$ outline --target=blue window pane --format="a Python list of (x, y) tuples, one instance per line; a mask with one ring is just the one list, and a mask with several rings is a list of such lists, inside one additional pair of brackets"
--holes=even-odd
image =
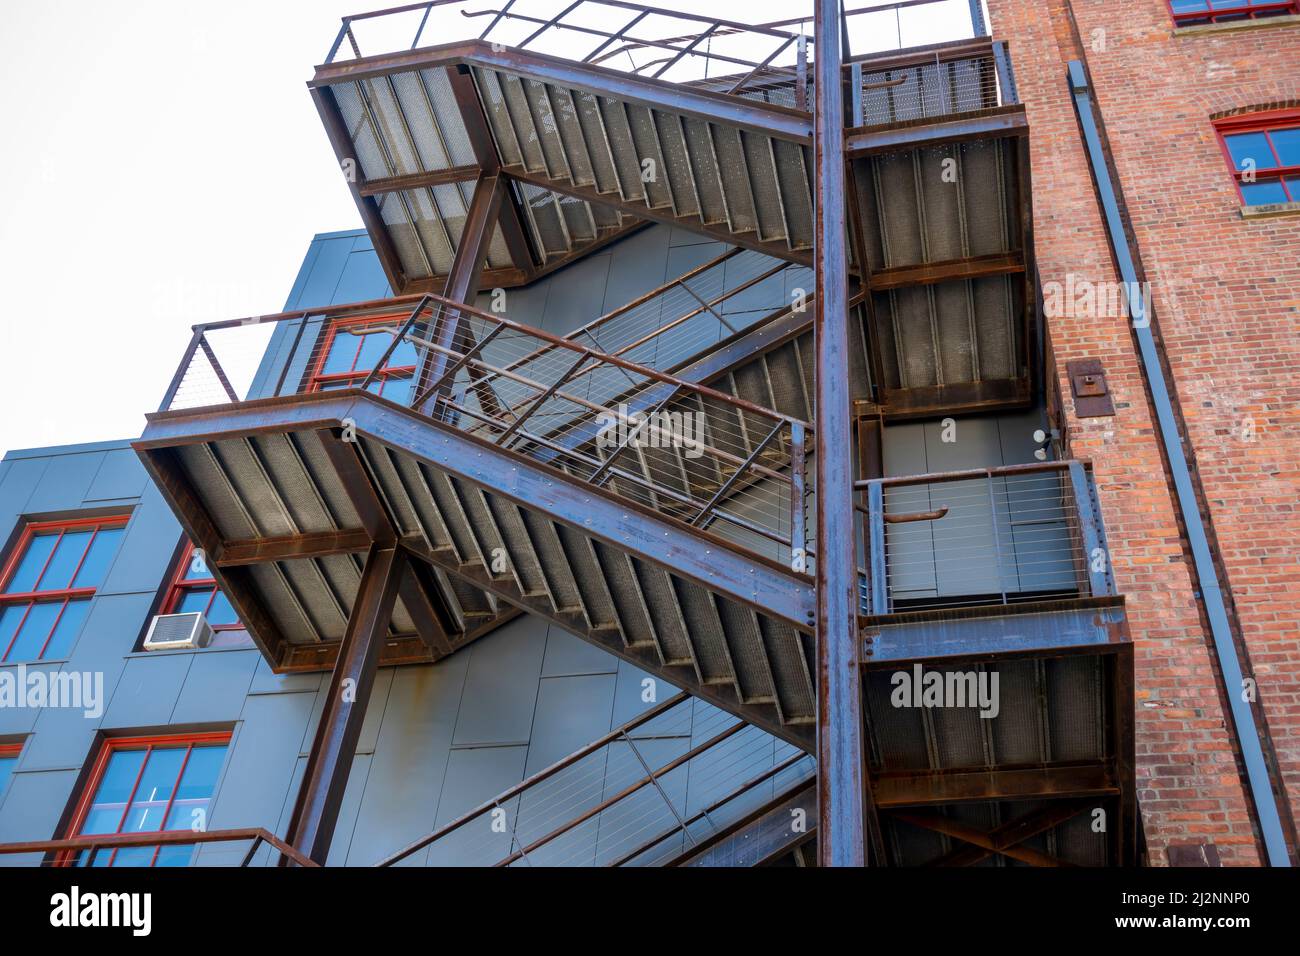
[(67, 658), (84, 621), (90, 605), (90, 599), (70, 600), (58, 620), (42, 659), (57, 660)]
[(14, 768), (17, 762), (17, 757), (0, 757), (0, 798), (5, 792)]
[(1248, 6), (1252, 0), (1211, 0), (1211, 7), (1216, 10), (1234, 9)]
[(150, 865), (155, 851), (155, 847), (122, 847), (117, 849), (115, 854), (110, 850), (103, 851), (99, 856), (103, 860), (97, 859), (96, 865), (119, 867), (146, 867)]
[(1276, 163), (1265, 134), (1261, 132), (1225, 136), (1225, 140), (1237, 171), (1253, 169), (1260, 170), (1275, 168)]
[(321, 391), (342, 389), (352, 387), (353, 383), (349, 381), (335, 381), (337, 382), (323, 383), (320, 387)]
[(116, 833), (145, 758), (145, 750), (118, 750), (110, 756), (94, 798), (92, 808), (80, 831), (85, 834)]
[(211, 607), (207, 614), (208, 623), (213, 627), (238, 624), (238, 617), (225, 595), (218, 592), (212, 602)]
[(355, 366), (357, 370), (368, 370), (377, 366), (383, 357), (384, 353), (393, 340), (392, 335), (387, 333), (372, 333), (362, 337), (361, 351)]
[(321, 374), (332, 374), (351, 371), (358, 346), (357, 338), (346, 332), (338, 332), (332, 341), (329, 352), (321, 369)]
[(1206, 11), (1208, 8), (1206, 0), (1172, 0), (1173, 10), (1176, 13), (1185, 13)]
[(64, 533), (45, 571), (38, 584), (39, 589), (43, 591), (65, 589), (69, 587), (73, 576), (82, 560), (93, 534), (93, 530)]
[(213, 746), (196, 746), (192, 751), (181, 783), (177, 791), (171, 814), (168, 819), (166, 829), (181, 829), (206, 828), (207, 822), (206, 815), (227, 749), (225, 745)]
[(0, 612), (0, 659), (5, 658), (5, 651), (9, 646), (30, 605), (25, 603), (16, 605), (7, 605)]
[(1300, 127), (1290, 129), (1276, 130), (1270, 133), (1275, 150), (1281, 160), (1282, 166), (1300, 166)]
[(37, 581), (58, 539), (58, 534), (37, 534), (29, 544), (14, 574), (5, 589), (5, 593), (26, 593), (34, 590)]
[(207, 564), (205, 555), (202, 549), (195, 549), (190, 553), (183, 570), (182, 580), (204, 580), (212, 578), (212, 574)]
[(1300, 177), (1290, 177), (1286, 179), (1286, 184), (1289, 190), (1290, 197), (1290, 201), (1296, 202), (1300, 202)]
[(389, 379), (385, 381), (381, 394), (385, 398), (403, 405), (408, 405), (410, 401), (413, 379), (406, 378), (404, 379)]
[(121, 527), (111, 529), (102, 529), (96, 534), (83, 563), (72, 584), (73, 587), (99, 587), (103, 583), (111, 563), (117, 552), (124, 531)]
[(1242, 183), (1241, 188), (1244, 201), (1248, 206), (1287, 202), (1287, 195), (1280, 180), (1266, 180), (1254, 183)]
[(32, 604), (31, 609), (21, 627), (6, 660), (14, 663), (40, 660), (42, 650), (58, 616), (63, 607), (63, 600)]
[(159, 847), (158, 855), (153, 864), (157, 867), (181, 867), (189, 865), (195, 848), (191, 845), (171, 845)]
[(169, 802), (187, 752), (186, 747), (153, 750), (147, 762), (129, 812), (123, 826), (123, 832), (140, 832), (161, 829)]
[(391, 368), (417, 365), (418, 357), (414, 343), (404, 339), (396, 348), (386, 365)]
[(195, 612), (206, 613), (213, 591), (212, 587), (186, 590), (176, 606), (175, 613), (190, 613)]

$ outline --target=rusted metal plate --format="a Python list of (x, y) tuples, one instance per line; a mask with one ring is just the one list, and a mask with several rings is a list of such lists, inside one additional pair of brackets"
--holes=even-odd
[(1111, 417), (1115, 415), (1115, 409), (1106, 378), (1106, 374), (1100, 359), (1091, 358), (1067, 361), (1066, 366), (1077, 418)]

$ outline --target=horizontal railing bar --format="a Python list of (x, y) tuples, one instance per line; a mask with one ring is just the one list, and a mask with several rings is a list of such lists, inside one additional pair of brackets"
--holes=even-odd
[(263, 828), (238, 828), (226, 830), (209, 831), (173, 830), (164, 831), (75, 836), (61, 839), (0, 844), (0, 854), (45, 853), (59, 853), (127, 847), (150, 847), (168, 845), (191, 845), (248, 840), (261, 840), (301, 866), (316, 867), (316, 863)]

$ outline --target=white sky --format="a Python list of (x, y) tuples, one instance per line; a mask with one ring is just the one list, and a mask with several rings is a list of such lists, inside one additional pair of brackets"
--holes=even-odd
[[(0, 430), (0, 450), (137, 436), (160, 400), (196, 322), (280, 311), (313, 234), (361, 225), (305, 85), (332, 42), (343, 15), (394, 4), (397, 0), (6, 0), (3, 13), (4, 55), (0, 60), (0, 115), (5, 123), (0, 158)], [(661, 0), (659, 5), (753, 21), (795, 16), (812, 5), (808, 0)], [(904, 46), (969, 35), (965, 0), (952, 0), (903, 22)], [(421, 40), (423, 46), (466, 35), (442, 36), (435, 21)], [(881, 0), (848, 0), (850, 8)]]

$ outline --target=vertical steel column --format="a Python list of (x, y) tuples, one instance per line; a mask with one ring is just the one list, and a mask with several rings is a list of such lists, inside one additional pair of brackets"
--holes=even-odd
[(350, 615), (287, 834), (287, 842), (320, 865), (325, 865), (375, 676), (380, 649), (387, 633), (400, 581), (405, 568), (403, 553), (393, 544), (371, 545), (356, 600)]
[[(500, 212), (506, 184), (499, 175), (483, 174), (477, 181), (464, 227), (445, 285), (443, 296), (449, 300), (465, 303), (471, 302), (477, 294), (486, 257)], [(429, 349), (421, 360), (413, 395), (421, 395), (430, 383), (438, 381), (454, 358), (446, 352)], [(461, 313), (439, 305), (436, 309), (440, 319), (434, 326), (437, 344), (444, 349), (454, 349), (460, 331)], [(429, 395), (418, 410), (429, 415), (436, 406), (437, 395)]]
[(978, 37), (989, 35), (989, 31), (985, 22), (982, 6), (982, 0), (969, 0), (969, 6), (973, 32), (973, 36)]
[(854, 531), (851, 399), (849, 394), (847, 278), (848, 274), (842, 67), (842, 0), (817, 0), (815, 9), (814, 162), (816, 171), (815, 210), (816, 467), (817, 713), (819, 863), (823, 866), (864, 866), (866, 862), (866, 777), (864, 771), (864, 728), (857, 643), (857, 586)]

